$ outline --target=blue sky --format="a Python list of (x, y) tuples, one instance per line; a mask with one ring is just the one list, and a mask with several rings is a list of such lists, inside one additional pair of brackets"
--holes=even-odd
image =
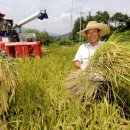
[[(121, 12), (130, 16), (130, 1), (128, 0), (5, 0), (0, 0), (0, 11), (6, 14), (6, 17), (9, 17), (13, 19), (15, 23), (18, 23), (19, 22), (41, 9), (46, 9), (49, 17), (50, 18), (42, 21), (37, 19), (23, 26), (24, 27), (28, 28), (32, 28), (37, 29), (41, 31), (45, 31), (44, 30), (48, 32), (60, 34), (64, 34), (70, 32), (73, 26), (74, 21), (79, 17), (79, 15), (80, 11), (84, 12), (84, 16), (88, 15), (88, 12), (91, 11), (91, 14), (94, 15), (98, 11), (108, 11), (110, 15), (111, 15), (117, 12)], [(73, 9), (72, 6), (72, 1), (73, 1)]]

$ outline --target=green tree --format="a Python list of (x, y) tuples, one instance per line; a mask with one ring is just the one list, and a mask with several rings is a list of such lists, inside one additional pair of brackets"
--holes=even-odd
[(89, 12), (89, 16), (86, 16), (86, 21), (85, 19), (86, 23), (86, 25), (89, 21), (93, 21), (94, 20), (94, 16), (91, 15), (91, 12)]
[(97, 11), (96, 15), (94, 16), (94, 20), (97, 20), (95, 21), (100, 22), (109, 23), (109, 21), (110, 17), (108, 12), (107, 11), (101, 12), (102, 11)]
[(122, 26), (122, 28), (127, 26), (128, 17), (129, 16), (125, 14), (125, 15), (119, 12), (117, 12), (114, 14), (113, 15), (111, 18), (112, 22), (114, 23), (114, 27), (117, 28), (121, 28)]
[(49, 46), (49, 44), (53, 42), (53, 40), (52, 36), (51, 36), (45, 31), (41, 32), (40, 35), (39, 40), (40, 40), (42, 44)]
[(126, 30), (130, 29), (130, 16), (126, 21)]
[[(120, 13), (122, 12), (117, 12), (110, 17), (109, 13), (107, 11), (101, 12), (102, 11), (97, 11), (95, 16), (91, 16), (91, 12), (89, 12), (89, 16), (88, 17), (87, 15), (85, 20), (82, 16), (81, 21), (82, 24), (81, 29), (85, 28), (86, 24), (90, 21), (95, 20), (99, 22), (109, 23), (108, 24), (110, 25), (110, 29), (113, 31), (118, 28), (119, 29), (121, 30), (119, 31), (124, 31), (130, 29), (130, 17), (128, 15), (124, 14)], [(72, 30), (72, 36), (74, 41), (78, 41), (79, 39), (79, 35), (77, 35), (77, 32), (81, 31), (80, 30), (80, 18), (79, 18), (75, 21), (74, 26)]]
[(85, 27), (86, 23), (85, 25), (85, 21), (84, 17), (81, 17), (82, 18), (80, 19), (80, 16), (79, 18), (77, 18), (76, 22), (75, 20), (74, 26), (72, 30), (72, 38), (74, 41), (78, 41), (79, 39), (79, 35), (76, 33), (80, 31), (80, 21), (81, 20), (81, 30)]

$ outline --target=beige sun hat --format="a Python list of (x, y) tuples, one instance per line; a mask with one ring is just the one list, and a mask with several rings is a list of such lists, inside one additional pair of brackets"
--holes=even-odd
[(91, 22), (87, 22), (89, 23), (87, 24), (85, 29), (84, 29), (77, 33), (86, 37), (86, 33), (85, 32), (92, 29), (99, 29), (99, 33), (100, 37), (104, 36), (110, 33), (110, 29), (108, 25), (103, 23), (99, 23), (96, 21), (89, 21)]

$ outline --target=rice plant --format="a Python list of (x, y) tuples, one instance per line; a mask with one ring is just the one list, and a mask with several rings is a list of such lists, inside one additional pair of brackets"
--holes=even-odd
[(16, 86), (17, 78), (19, 74), (15, 64), (13, 60), (9, 57), (5, 55), (1, 54), (4, 52), (1, 52), (0, 55), (0, 109), (1, 123), (2, 125), (6, 123), (6, 118), (8, 114), (9, 108), (11, 106), (11, 102), (15, 100), (15, 94)]

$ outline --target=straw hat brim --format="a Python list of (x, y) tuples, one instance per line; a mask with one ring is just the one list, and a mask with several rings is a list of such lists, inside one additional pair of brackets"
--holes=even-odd
[(108, 25), (103, 23), (97, 23), (95, 24), (94, 24), (90, 26), (87, 27), (79, 32), (78, 33), (78, 34), (86, 37), (86, 33), (85, 32), (92, 29), (99, 29), (99, 33), (100, 37), (102, 37), (110, 33), (110, 29)]

